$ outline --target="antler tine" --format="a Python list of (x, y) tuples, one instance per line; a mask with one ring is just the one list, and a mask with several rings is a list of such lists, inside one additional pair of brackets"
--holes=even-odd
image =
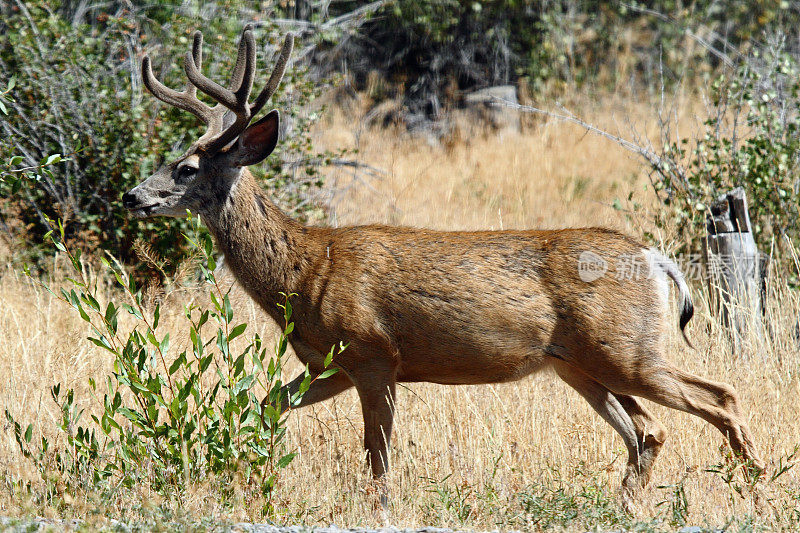
[[(226, 98), (231, 95), (235, 105), (230, 105), (222, 100), (217, 99), (221, 104), (229, 109), (235, 117), (234, 122), (219, 135), (209, 140), (204, 147), (205, 151), (212, 153), (222, 149), (238, 136), (248, 125), (253, 115), (248, 102), (254, 79), (256, 62), (255, 40), (252, 31), (252, 26), (248, 24), (244, 29), (241, 37), (237, 59), (231, 82), (231, 90), (227, 90)], [(215, 98), (216, 96), (208, 92), (201, 85), (200, 89)]]
[[(202, 33), (198, 30), (193, 33), (193, 40), (192, 51), (193, 61), (199, 70), (202, 66), (202, 51), (203, 37)], [(185, 91), (186, 93), (196, 97), (196, 86), (189, 81), (188, 80)]]
[(195, 115), (207, 124), (212, 120), (212, 110), (197, 98), (189, 88), (182, 92), (177, 91), (168, 87), (162, 83), (154, 76), (149, 56), (145, 55), (142, 61), (142, 75), (143, 81), (148, 90), (158, 99), (166, 103), (189, 112)]
[(191, 51), (186, 53), (184, 64), (186, 74), (192, 84), (205, 93), (224, 106), (230, 109), (236, 109), (237, 105), (237, 101), (233, 92), (221, 86), (212, 80), (201, 74), (197, 65), (196, 65)]
[[(255, 39), (252, 33), (253, 25), (248, 23), (244, 29), (240, 40), (236, 63), (232, 75), (229, 89), (237, 93), (246, 87), (252, 88), (252, 85), (255, 71), (256, 57)], [(247, 96), (244, 100), (246, 101), (249, 96), (249, 90)]]
[(244, 67), (242, 71), (240, 85), (235, 91), (238, 100), (246, 105), (253, 85), (256, 65), (256, 50), (255, 39), (249, 25), (243, 33), (242, 39), (245, 45), (245, 58)]
[(200, 73), (199, 67), (188, 52), (185, 61), (185, 66), (187, 77), (195, 86), (235, 113), (247, 113), (248, 108), (247, 103), (254, 78), (256, 57), (255, 40), (251, 30), (252, 26), (248, 24), (243, 31), (240, 41), (236, 64), (233, 71), (230, 90), (225, 88)]
[(276, 65), (269, 79), (267, 84), (250, 107), (251, 112), (251, 116), (255, 116), (273, 95), (277, 89), (282, 79), (292, 51), (294, 42), (294, 35), (289, 32), (286, 36)]

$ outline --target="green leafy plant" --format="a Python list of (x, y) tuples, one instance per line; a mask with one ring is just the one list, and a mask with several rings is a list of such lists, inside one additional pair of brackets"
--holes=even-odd
[(542, 530), (560, 527), (564, 528), (574, 524), (581, 524), (585, 526), (611, 528), (618, 527), (629, 528), (631, 520), (613, 496), (609, 495), (601, 483), (594, 479), (590, 484), (573, 486), (560, 483), (556, 486), (532, 485), (519, 494), (519, 499), (523, 512), (522, 522), (525, 529), (533, 528)]
[[(4, 189), (11, 195), (16, 195), (26, 181), (40, 181), (43, 173), (52, 179), (53, 173), (49, 167), (69, 160), (59, 153), (47, 154), (36, 164), (25, 166), (20, 166), (26, 158), (21, 155), (9, 152), (0, 171), (0, 189)], [(5, 89), (0, 92), (0, 114), (9, 116), (8, 105), (15, 103), (11, 93), (16, 86), (16, 77), (12, 76), (8, 81)], [(1, 145), (12, 145), (13, 143), (8, 138), (0, 141)]]
[[(706, 472), (716, 474), (728, 488), (731, 503), (735, 503), (737, 497), (743, 498), (748, 494), (752, 494), (756, 491), (756, 487), (765, 480), (764, 472), (754, 467), (750, 461), (744, 462), (729, 449), (721, 446), (720, 450), (723, 454), (724, 460), (717, 464), (711, 465), (706, 468)], [(783, 464), (783, 458), (778, 468), (771, 477), (770, 483), (787, 471), (792, 466)], [(791, 454), (786, 461), (790, 461), (795, 454)]]
[(473, 507), (470, 502), (472, 498), (474, 491), (473, 487), (465, 483), (453, 483), (449, 481), (453, 474), (449, 474), (440, 480), (432, 479), (425, 479), (429, 485), (425, 490), (435, 496), (438, 506), (441, 506), (442, 511), (455, 517), (459, 524), (464, 524), (469, 519), (473, 512)]
[[(50, 390), (62, 414), (59, 428), (66, 442), (56, 447), (44, 437), (34, 445), (32, 425), (24, 427), (6, 412), (22, 454), (33, 460), (41, 475), (48, 498), (65, 490), (99, 491), (107, 496), (143, 483), (160, 494), (180, 494), (192, 483), (209, 479), (223, 497), (231, 497), (234, 486), (262, 500), (264, 513), (273, 514), (272, 498), (280, 472), (296, 456), (285, 443), (286, 423), (290, 408), (300, 400), (314, 379), (323, 379), (337, 371), (333, 366), (315, 378), (307, 371), (298, 392), (291, 398), (281, 397), (281, 373), (292, 328), (291, 293), (280, 303), (285, 321), (272, 356), (259, 335), (246, 336), (247, 325), (236, 321), (229, 296), (217, 280), (210, 236), (200, 230), (199, 219), (193, 219), (193, 234), (186, 239), (201, 258), (200, 268), (212, 306), (206, 309), (195, 304), (184, 307), (190, 347), (177, 353), (169, 332), (164, 332), (159, 303), (149, 313), (134, 279), (116, 261), (102, 260), (127, 300), (101, 303), (97, 282), (86, 275), (80, 252), (65, 246), (65, 227), (60, 223), (48, 235), (56, 249), (67, 256), (76, 275), (68, 280), (71, 286), (57, 290), (42, 286), (75, 310), (91, 329), (88, 341), (107, 352), (113, 361), (113, 370), (102, 382), (88, 378), (96, 405), (86, 413), (77, 407), (74, 390), (63, 390), (59, 383)], [(345, 347), (333, 346), (325, 359), (326, 368)]]
[(659, 507), (666, 509), (666, 517), (671, 526), (676, 527), (682, 527), (686, 525), (689, 512), (689, 504), (685, 489), (683, 480), (673, 485), (661, 485), (656, 488), (669, 491), (667, 498), (656, 504), (657, 509)]

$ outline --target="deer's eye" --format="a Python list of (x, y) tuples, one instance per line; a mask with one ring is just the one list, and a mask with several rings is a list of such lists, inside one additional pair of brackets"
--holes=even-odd
[(185, 165), (177, 169), (177, 181), (182, 182), (186, 182), (194, 178), (197, 172), (197, 168), (187, 165)]

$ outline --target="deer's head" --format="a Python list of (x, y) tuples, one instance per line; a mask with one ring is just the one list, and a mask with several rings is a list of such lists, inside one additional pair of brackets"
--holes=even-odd
[[(275, 68), (264, 88), (252, 103), (248, 103), (254, 80), (256, 57), (255, 42), (251, 27), (247, 26), (243, 31), (229, 88), (225, 88), (201, 74), (202, 58), (202, 34), (198, 30), (194, 35), (192, 50), (186, 53), (184, 64), (188, 82), (184, 90), (179, 92), (162, 84), (153, 74), (149, 57), (145, 56), (142, 63), (142, 75), (145, 86), (159, 100), (194, 114), (207, 125), (207, 130), (182, 156), (167, 164), (122, 197), (124, 206), (138, 217), (162, 215), (171, 216), (184, 216), (187, 209), (199, 212), (223, 202), (242, 173), (242, 168), (260, 162), (271, 153), (277, 143), (279, 130), (279, 113), (273, 110), (252, 124), (252, 120), (274, 93), (281, 80), (293, 46), (292, 34), (286, 36)], [(218, 102), (211, 108), (197, 98), (197, 88)]]

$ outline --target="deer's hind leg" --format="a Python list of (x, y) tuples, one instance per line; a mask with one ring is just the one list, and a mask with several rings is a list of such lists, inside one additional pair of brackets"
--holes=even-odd
[(725, 383), (710, 381), (680, 370), (665, 363), (661, 367), (646, 373), (647, 377), (633, 387), (637, 395), (669, 407), (693, 414), (712, 424), (728, 439), (733, 450), (746, 460), (750, 460), (758, 468), (763, 468), (763, 464), (759, 459), (748, 427), (743, 416), (737, 394), (731, 386)]
[(743, 416), (737, 394), (730, 385), (705, 379), (680, 370), (669, 363), (658, 353), (651, 350), (644, 350), (634, 359), (621, 360), (616, 358), (606, 357), (603, 364), (595, 365), (596, 379), (617, 395), (622, 394), (641, 397), (671, 408), (690, 413), (705, 420), (713, 425), (727, 437), (733, 450), (746, 460), (750, 460), (758, 468), (763, 468), (763, 464), (759, 459), (748, 427)]
[(628, 451), (628, 461), (623, 479), (623, 488), (630, 492), (635, 492), (648, 484), (654, 462), (667, 436), (666, 430), (656, 418), (635, 398), (624, 395), (616, 394), (572, 365), (558, 360), (553, 366), (559, 376), (587, 400), (596, 412), (613, 427), (622, 438)]
[(617, 399), (631, 419), (636, 429), (638, 453), (638, 464), (629, 461), (623, 480), (623, 487), (633, 491), (639, 488), (643, 488), (649, 483), (653, 465), (667, 437), (667, 432), (663, 425), (634, 397), (620, 394), (613, 394)]

